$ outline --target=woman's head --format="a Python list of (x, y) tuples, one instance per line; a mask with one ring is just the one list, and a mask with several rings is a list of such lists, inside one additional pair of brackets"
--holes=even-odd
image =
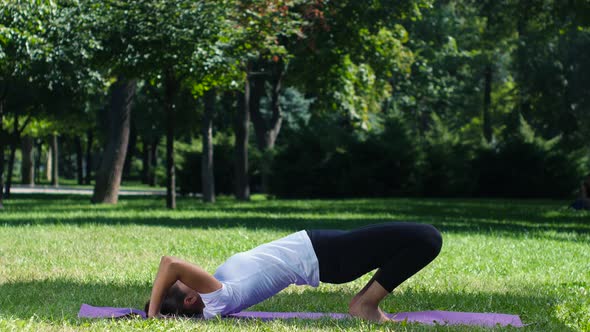
[[(167, 315), (191, 317), (202, 315), (204, 305), (198, 293), (178, 280), (167, 292), (161, 305), (160, 314)], [(146, 313), (148, 313), (150, 301), (148, 300), (145, 306)]]

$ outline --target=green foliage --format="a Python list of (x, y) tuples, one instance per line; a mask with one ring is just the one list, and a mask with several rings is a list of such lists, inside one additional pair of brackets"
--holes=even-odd
[(342, 113), (354, 127), (366, 130), (379, 126), (375, 119), (376, 115), (383, 107), (382, 103), (390, 96), (392, 82), (405, 80), (415, 56), (406, 43), (410, 35), (400, 23), (404, 20), (419, 19), (422, 10), (430, 6), (431, 1), (416, 1), (410, 0), (393, 3), (380, 1), (359, 2), (353, 1), (325, 2), (314, 2), (302, 7), (307, 24), (304, 28), (306, 38), (293, 43), (293, 51), (296, 56), (292, 61), (289, 72), (290, 79), (297, 84), (304, 84), (308, 90), (319, 101), (313, 106), (318, 112), (336, 111)]
[(432, 116), (431, 123), (423, 139), (412, 134), (403, 116), (395, 113), (385, 121), (383, 131), (376, 131), (365, 136), (351, 135), (349, 131), (331, 129), (327, 123), (315, 124), (286, 138), (290, 142), (281, 147), (274, 159), (271, 189), (273, 194), (288, 197), (335, 197), (413, 195), (440, 197), (456, 196), (573, 198), (581, 178), (590, 171), (588, 167), (588, 149), (570, 150), (558, 138), (544, 139), (522, 119), (518, 134), (492, 144), (485, 143), (481, 137), (479, 141), (467, 140), (451, 127), (447, 121), (437, 115)]
[(44, 61), (48, 51), (48, 42), (45, 37), (45, 32), (47, 28), (47, 24), (52, 14), (56, 9), (55, 4), (51, 1), (5, 1), (0, 11), (0, 66), (3, 80), (13, 77), (20, 77), (29, 75), (33, 62)]
[(519, 134), (521, 139), (524, 143), (538, 146), (543, 151), (547, 152), (554, 148), (556, 144), (560, 142), (562, 136), (557, 136), (551, 139), (544, 139), (538, 135), (526, 120), (520, 114), (519, 119), (520, 123), (519, 130)]
[(381, 196), (407, 194), (413, 179), (416, 152), (408, 131), (399, 117), (391, 117), (384, 124), (382, 132), (373, 131), (363, 138), (344, 129), (332, 129), (324, 122), (317, 121), (309, 128), (297, 132), (287, 139), (290, 143), (279, 148), (273, 162), (273, 168), (270, 186), (273, 194), (285, 197), (320, 197)]
[(475, 189), (476, 183), (473, 181), (475, 173), (470, 164), (474, 146), (462, 141), (461, 137), (455, 132), (450, 130), (449, 126), (437, 115), (433, 112), (431, 128), (425, 133), (425, 139), (421, 147), (421, 153), (422, 157), (416, 166), (418, 173), (417, 177), (418, 181), (415, 191), (421, 195), (433, 197), (456, 196), (470, 196)]
[[(214, 136), (214, 148), (213, 161), (215, 173), (215, 188), (216, 194), (222, 194), (231, 195), (234, 191), (234, 166), (233, 162), (234, 156), (234, 137), (221, 134)], [(177, 175), (178, 179), (180, 194), (191, 194), (200, 193), (202, 189), (201, 166), (201, 160), (202, 152), (200, 148), (202, 145), (193, 143), (184, 150), (181, 146), (178, 152), (179, 157), (177, 160), (179, 167)], [(259, 160), (254, 156), (249, 157), (249, 167), (251, 175), (259, 173)]]
[(366, 130), (372, 126), (369, 121), (371, 113), (375, 113), (381, 110), (381, 104), (390, 93), (390, 86), (384, 81), (377, 78), (374, 71), (371, 66), (365, 63), (357, 64), (353, 63), (348, 55), (343, 57), (341, 63), (332, 69), (333, 81), (333, 85), (329, 88), (332, 92), (332, 109), (346, 114), (352, 124)]
[(97, 57), (110, 61), (109, 68), (115, 73), (125, 74), (131, 78), (151, 73), (159, 74), (163, 68), (171, 67), (183, 73), (191, 72), (200, 67), (215, 46), (215, 37), (221, 24), (217, 24), (218, 11), (224, 8), (207, 1), (123, 1), (117, 0), (101, 1), (87, 0), (84, 5), (91, 11), (95, 20), (93, 30), (100, 38), (102, 48)]
[(400, 78), (406, 77), (411, 71), (411, 66), (414, 61), (414, 55), (410, 49), (404, 46), (409, 40), (409, 34), (403, 26), (396, 24), (392, 29), (380, 28), (378, 32), (372, 35), (368, 29), (362, 29), (358, 32), (362, 41), (364, 49), (362, 56), (383, 79), (389, 79), (393, 77)]
[(226, 37), (234, 55), (245, 63), (248, 60), (256, 60), (262, 57), (270, 61), (274, 56), (288, 58), (289, 52), (281, 40), (292, 37), (303, 37), (301, 30), (304, 23), (301, 14), (292, 9), (309, 1), (303, 0), (232, 0), (233, 9), (228, 12), (228, 19), (233, 24), (228, 28), (232, 31), (226, 31)]
[(141, 138), (149, 142), (164, 135), (164, 126), (160, 125), (165, 121), (161, 97), (163, 93), (161, 85), (153, 84), (156, 82), (144, 81), (139, 81), (136, 93), (134, 107), (136, 116), (132, 116), (132, 120), (134, 123)]
[[(296, 131), (300, 130), (310, 124), (311, 113), (310, 110), (311, 106), (315, 100), (310, 98), (306, 98), (300, 91), (293, 87), (289, 87), (284, 89), (279, 96), (279, 102), (283, 118), (283, 122), (281, 126), (281, 131), (289, 130)], [(264, 96), (261, 101), (261, 113), (267, 116), (271, 114), (269, 97)]]
[(477, 29), (471, 13), (463, 13), (455, 2), (446, 3), (438, 2), (433, 10), (424, 13), (422, 20), (409, 22), (406, 27), (410, 34), (408, 46), (414, 53), (415, 61), (412, 66), (411, 75), (406, 79), (396, 79), (394, 92), (391, 102), (393, 108), (402, 112), (412, 114), (408, 118), (412, 126), (417, 132), (424, 134), (428, 128), (434, 112), (451, 122), (453, 130), (473, 121), (474, 118), (481, 119), (480, 113), (482, 102), (480, 67), (477, 56), (481, 50), (475, 47), (473, 39)]
[[(436, 1), (424, 0), (379, 1), (251, 0), (195, 1), (181, 0), (133, 1), (113, 0), (82, 0), (78, 1), (4, 1), (0, 10), (0, 97), (4, 112), (2, 127), (11, 128), (16, 115), (20, 123), (32, 116), (25, 134), (42, 135), (55, 132), (77, 135), (98, 125), (106, 93), (117, 75), (141, 78), (133, 120), (141, 138), (151, 142), (162, 135), (164, 80), (171, 77), (179, 82), (179, 95), (173, 99), (181, 140), (187, 143), (187, 156), (194, 153), (202, 106), (197, 100), (212, 87), (224, 96), (228, 90), (242, 89), (247, 69), (265, 76), (267, 67), (249, 67), (253, 62), (286, 64), (281, 98), (284, 124), (272, 172), (313, 183), (297, 195), (333, 185), (332, 195), (348, 195), (347, 184), (368, 193), (371, 185), (382, 195), (402, 193), (437, 196), (491, 195), (508, 196), (569, 196), (584, 172), (588, 172), (588, 142), (590, 138), (590, 75), (590, 35), (588, 7), (584, 1), (533, 0), (528, 2), (509, 0), (480, 0)], [(236, 97), (227, 93), (229, 101), (218, 98), (224, 107), (216, 107), (215, 128), (230, 136)], [(405, 180), (390, 180), (383, 169), (391, 162)], [(229, 169), (231, 160), (230, 143), (220, 167)], [(482, 128), (491, 128), (491, 141), (483, 143)], [(251, 160), (265, 160), (273, 155), (260, 155), (251, 150)], [(268, 97), (261, 98), (262, 112), (268, 116)], [(253, 166), (253, 182), (258, 183), (258, 169)], [(366, 160), (380, 159), (371, 170)], [(393, 181), (395, 190), (385, 189), (387, 181)], [(319, 176), (325, 185), (313, 186)], [(392, 130), (393, 122), (403, 129)]]
[(89, 22), (88, 15), (82, 15), (80, 4), (76, 2), (32, 1), (11, 1), (3, 5), (0, 22), (2, 57), (0, 61), (0, 87), (2, 103), (6, 97), (6, 110), (23, 122), (25, 117), (31, 119), (29, 126), (25, 127), (25, 133), (42, 136), (55, 132), (74, 134), (92, 127), (90, 119), (94, 117), (86, 106), (106, 89), (102, 75), (92, 67), (90, 60), (93, 51), (99, 47), (94, 37), (88, 31)]
[(535, 132), (527, 122), (521, 116), (519, 134), (508, 139), (496, 148), (490, 148), (482, 147), (474, 161), (474, 166), (478, 174), (478, 195), (487, 196), (518, 197), (574, 197), (580, 180), (588, 171), (588, 151), (584, 149), (576, 150), (571, 150), (563, 146), (560, 136), (550, 139), (545, 139)]

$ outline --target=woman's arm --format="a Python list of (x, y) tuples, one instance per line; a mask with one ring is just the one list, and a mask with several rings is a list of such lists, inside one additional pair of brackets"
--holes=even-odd
[(148, 317), (153, 317), (159, 314), (162, 301), (169, 288), (179, 280), (183, 283), (199, 293), (209, 293), (217, 290), (222, 287), (221, 283), (206, 271), (196, 265), (174, 257), (167, 256), (163, 256), (153, 285), (148, 313)]

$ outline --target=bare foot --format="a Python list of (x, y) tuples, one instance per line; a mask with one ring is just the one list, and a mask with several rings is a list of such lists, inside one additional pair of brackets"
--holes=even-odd
[(363, 302), (361, 298), (354, 297), (349, 306), (349, 312), (351, 316), (357, 317), (371, 321), (383, 323), (382, 322), (390, 321), (390, 320), (377, 305), (367, 303)]
[(351, 300), (349, 304), (349, 308), (352, 308), (358, 301), (361, 298), (362, 294), (360, 293), (358, 294), (356, 294)]

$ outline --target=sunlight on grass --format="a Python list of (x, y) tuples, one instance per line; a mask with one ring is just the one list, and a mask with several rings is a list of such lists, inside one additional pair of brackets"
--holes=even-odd
[[(392, 221), (420, 221), (434, 224), (443, 232), (444, 244), (441, 254), (435, 262), (400, 286), (382, 305), (385, 311), (452, 310), (519, 314), (525, 323), (533, 324), (524, 330), (553, 331), (590, 331), (590, 215), (560, 208), (565, 204), (560, 202), (457, 200), (371, 199), (359, 200), (274, 200), (261, 197), (243, 204), (224, 197), (212, 207), (190, 198), (180, 199), (177, 212), (163, 209), (162, 198), (122, 198), (119, 205), (91, 206), (84, 197), (64, 196), (17, 195), (15, 199), (6, 201), (6, 208), (0, 216), (0, 330), (203, 330), (225, 331), (380, 330), (383, 326), (354, 320), (286, 321), (267, 322), (218, 320), (208, 321), (166, 320), (151, 321), (133, 320), (78, 320), (76, 315), (81, 303), (103, 306), (121, 306), (142, 307), (149, 294), (160, 256), (167, 253), (196, 262), (211, 272), (230, 255), (303, 228), (351, 228), (370, 223)], [(367, 275), (357, 281), (342, 285), (322, 285), (316, 289), (308, 287), (290, 287), (273, 298), (256, 306), (251, 310), (345, 312), (350, 299), (371, 276)], [(397, 324), (392, 327), (398, 331), (417, 330), (474, 331), (472, 327), (437, 327)]]

